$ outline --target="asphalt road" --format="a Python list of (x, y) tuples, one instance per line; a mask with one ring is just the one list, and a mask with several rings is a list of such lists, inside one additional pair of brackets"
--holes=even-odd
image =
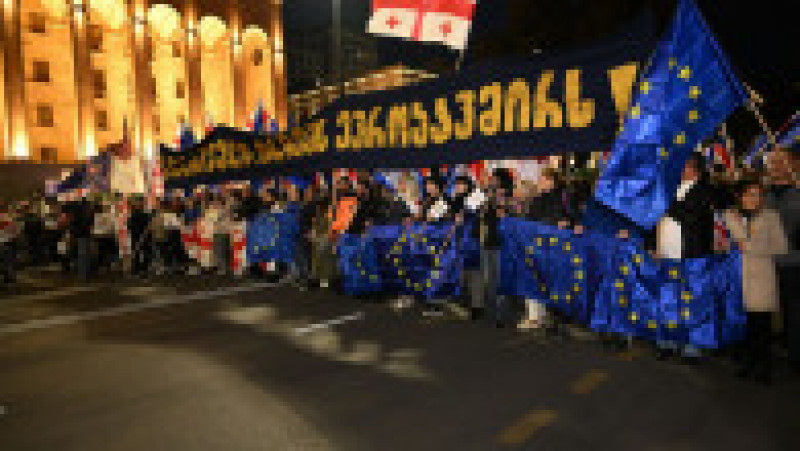
[(82, 285), (48, 272), (28, 272), (16, 288), (0, 287), (0, 450), (450, 450), (534, 449), (542, 450), (793, 450), (800, 409), (800, 383), (781, 368), (771, 388), (734, 378), (734, 366), (717, 356), (695, 367), (656, 361), (643, 343), (624, 353), (611, 352), (593, 340), (575, 339), (564, 342), (450, 317), (429, 321), (412, 312), (398, 313), (380, 303), (367, 303), (321, 291), (304, 292), (251, 279), (234, 281), (216, 277), (168, 278), (145, 283), (110, 278)]

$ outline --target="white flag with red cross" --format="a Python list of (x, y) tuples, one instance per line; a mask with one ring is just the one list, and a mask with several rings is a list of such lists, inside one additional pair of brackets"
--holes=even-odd
[(376, 34), (428, 42), (435, 42), (444, 44), (456, 49), (462, 50), (466, 48), (469, 33), (476, 6), (477, 0), (372, 0), (372, 14), (368, 26), (368, 32)]

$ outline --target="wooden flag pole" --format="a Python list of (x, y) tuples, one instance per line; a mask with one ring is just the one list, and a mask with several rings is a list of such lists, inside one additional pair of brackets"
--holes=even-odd
[[(769, 126), (758, 108), (758, 104), (763, 103), (763, 98), (746, 83), (742, 82), (747, 90), (748, 90), (749, 100), (746, 105), (748, 110), (752, 112), (757, 120), (762, 130), (766, 135), (770, 146), (774, 148), (776, 141), (775, 135)], [(756, 150), (756, 155), (761, 156), (763, 147)]]

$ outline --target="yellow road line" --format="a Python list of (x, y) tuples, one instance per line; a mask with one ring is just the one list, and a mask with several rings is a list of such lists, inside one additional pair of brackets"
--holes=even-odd
[(570, 389), (573, 394), (587, 394), (592, 392), (609, 378), (608, 372), (598, 369), (593, 369), (588, 372), (577, 379), (571, 384)]
[(507, 446), (518, 446), (523, 444), (536, 434), (540, 430), (555, 422), (558, 416), (556, 410), (544, 409), (538, 409), (528, 413), (519, 420), (502, 431), (496, 438), (496, 443)]
[(617, 358), (622, 361), (630, 362), (644, 355), (644, 350), (637, 348), (633, 348), (628, 350), (621, 352), (617, 354)]

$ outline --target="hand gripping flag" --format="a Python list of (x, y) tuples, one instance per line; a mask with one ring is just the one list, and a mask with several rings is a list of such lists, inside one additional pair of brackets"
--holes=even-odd
[(599, 181), (595, 194), (596, 199), (644, 228), (651, 229), (667, 210), (675, 195), (684, 164), (698, 142), (707, 136), (737, 107), (747, 100), (745, 91), (733, 72), (692, 0), (681, 0), (671, 28), (656, 50), (639, 86), (624, 126), (617, 139), (608, 164)]
[(476, 5), (476, 0), (372, 0), (372, 15), (367, 28), (370, 33), (428, 42), (441, 43), (460, 50), (465, 49)]

